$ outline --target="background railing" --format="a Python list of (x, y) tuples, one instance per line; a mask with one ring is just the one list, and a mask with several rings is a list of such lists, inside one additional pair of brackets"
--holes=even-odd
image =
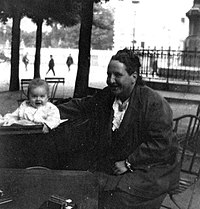
[(163, 82), (169, 83), (180, 82), (186, 83), (189, 85), (190, 83), (195, 84), (200, 84), (200, 51), (178, 50), (173, 50), (170, 48), (166, 50), (162, 49), (158, 50), (159, 49), (138, 49), (140, 48), (134, 50), (139, 56), (141, 60), (142, 67), (140, 73), (144, 79), (153, 80), (159, 80)]
[[(152, 49), (137, 48), (135, 50), (139, 55), (142, 65), (141, 70), (141, 74), (144, 80), (152, 82), (153, 84), (156, 82), (162, 82), (166, 88), (164, 89), (168, 90), (169, 84), (183, 84), (190, 88), (193, 84), (199, 88), (200, 82), (200, 51), (194, 50), (195, 51), (183, 50), (178, 49), (173, 51), (171, 48), (165, 49), (161, 48), (161, 49), (156, 48)], [(76, 77), (78, 58), (78, 49), (50, 48), (41, 48), (41, 67), (40, 65), (41, 73), (41, 77), (45, 79), (49, 60), (49, 55), (52, 54), (54, 58), (56, 75), (60, 77), (65, 77), (66, 81), (67, 87), (73, 88)], [(92, 48), (91, 53), (90, 74), (89, 83), (89, 87), (102, 88), (108, 84), (106, 84), (107, 70), (107, 66), (112, 56), (117, 51), (109, 50), (93, 50)], [(20, 68), (19, 75), (20, 79), (27, 78), (33, 78), (34, 68), (35, 48), (23, 48), (20, 52)], [(6, 88), (0, 88), (4, 91), (9, 89), (8, 85), (10, 81), (10, 62), (2, 63), (0, 59), (1, 66), (0, 71), (3, 69), (2, 74), (1, 72), (0, 82), (5, 84)], [(66, 59), (69, 53), (71, 53), (74, 60), (74, 64), (72, 70), (66, 74), (67, 67), (66, 64)], [(22, 56), (28, 52), (28, 57), (30, 61), (28, 67), (28, 71), (25, 71), (24, 63), (22, 61)], [(4, 55), (10, 59), (10, 49), (4, 49)]]

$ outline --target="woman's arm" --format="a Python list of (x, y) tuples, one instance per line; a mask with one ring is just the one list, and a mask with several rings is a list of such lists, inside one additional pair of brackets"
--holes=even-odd
[(130, 162), (133, 167), (136, 166), (158, 164), (165, 164), (173, 160), (176, 155), (177, 150), (176, 143), (172, 140), (175, 140), (172, 128), (173, 128), (173, 116), (172, 111), (169, 105), (165, 100), (158, 97), (157, 100), (153, 100), (146, 104), (144, 113), (143, 117), (144, 121), (140, 121), (142, 129), (139, 131), (141, 132), (142, 142), (132, 154), (128, 156), (127, 160)]

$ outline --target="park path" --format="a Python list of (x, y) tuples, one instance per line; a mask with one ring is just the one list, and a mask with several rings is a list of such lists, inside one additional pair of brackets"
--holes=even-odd
[[(0, 114), (4, 114), (9, 111), (13, 111), (18, 105), (17, 101), (20, 97), (18, 92), (8, 92), (9, 88), (10, 76), (10, 63), (0, 63), (0, 98), (1, 102), (0, 107)], [(75, 64), (71, 66), (70, 72), (68, 72), (67, 66), (63, 64), (62, 66), (61, 64), (55, 67), (56, 77), (65, 77), (65, 82), (64, 86), (59, 84), (58, 91), (58, 96), (66, 98), (73, 97), (76, 76), (77, 70), (77, 65)], [(107, 74), (106, 71), (106, 67), (91, 66), (90, 72), (89, 83), (89, 87), (103, 88), (106, 84), (106, 78)], [(174, 117), (187, 113), (195, 114), (197, 106), (196, 104), (186, 103), (181, 103), (177, 104), (176, 102), (170, 102), (172, 108), (174, 113)], [(26, 71), (23, 63), (21, 61), (19, 69), (19, 79), (26, 78), (33, 78), (33, 64), (28, 65), (28, 71)], [(196, 95), (191, 95), (193, 94), (187, 95), (183, 93), (179, 94), (171, 92), (159, 91), (161, 95), (168, 98), (172, 97), (177, 98), (184, 98), (189, 99), (198, 97)], [(47, 63), (41, 65), (41, 78), (49, 77), (53, 77), (51, 72), (46, 76), (47, 67)], [(200, 101), (200, 95), (199, 98)]]
[[(20, 97), (20, 96), (19, 92), (8, 92), (9, 90), (10, 76), (10, 63), (6, 62), (0, 64), (0, 98), (1, 102), (0, 107), (0, 114), (4, 114), (8, 112), (13, 111), (18, 105), (17, 101)], [(64, 85), (60, 84), (58, 85), (58, 89), (56, 95), (56, 96), (66, 98), (73, 97), (75, 82), (77, 71), (77, 67), (76, 63), (71, 66), (71, 70), (69, 72), (67, 66), (64, 64), (59, 63), (55, 67), (56, 78), (57, 77), (61, 77), (65, 78), (65, 83)], [(92, 87), (103, 88), (106, 84), (106, 75), (107, 77), (106, 71), (107, 69), (103, 67), (91, 66), (89, 81), (89, 85)], [(28, 64), (28, 69), (26, 72), (24, 64), (20, 61), (19, 70), (19, 79), (32, 79), (34, 75), (34, 68), (33, 63)], [(54, 77), (51, 71), (47, 76), (46, 74), (48, 67), (48, 62), (46, 62), (41, 64), (40, 70), (41, 78), (45, 80), (45, 77)]]

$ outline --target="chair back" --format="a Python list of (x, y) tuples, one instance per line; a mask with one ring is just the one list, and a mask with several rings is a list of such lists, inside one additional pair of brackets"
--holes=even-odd
[(181, 173), (183, 173), (196, 176), (194, 178), (198, 178), (200, 174), (200, 124), (200, 120), (197, 116), (187, 114), (189, 115), (184, 115), (174, 119), (174, 132), (176, 133), (179, 145), (179, 155), (178, 155), (181, 165)]
[[(46, 77), (45, 80), (51, 87), (50, 100), (51, 102), (55, 102), (53, 101), (59, 99), (57, 98), (56, 97), (56, 93), (58, 88), (58, 84), (63, 84), (64, 86), (65, 82), (65, 78), (59, 77), (52, 77), (54, 78), (50, 77)], [(63, 91), (62, 93), (64, 93)]]
[(21, 79), (20, 84), (20, 98), (16, 101), (18, 101), (18, 105), (19, 105), (26, 99), (28, 99), (28, 88), (29, 84), (32, 79)]
[[(181, 169), (178, 187), (172, 188), (168, 193), (170, 200), (175, 204), (177, 208), (182, 209), (183, 207), (188, 209), (191, 208), (195, 192), (195, 187), (200, 175), (200, 120), (198, 116), (189, 114), (187, 114), (176, 118), (173, 120), (174, 122), (173, 130), (177, 137), (179, 145), (178, 159), (180, 163)], [(182, 201), (178, 198), (176, 198), (176, 195), (181, 194), (189, 188), (193, 191), (190, 195), (188, 195), (189, 199), (185, 198), (188, 203)], [(162, 208), (172, 209), (171, 203), (169, 207), (166, 201), (161, 207)]]
[(196, 116), (200, 117), (199, 116), (200, 114), (200, 105), (199, 103), (197, 107)]
[(20, 85), (21, 91), (21, 98), (19, 99), (27, 99), (28, 95), (27, 94), (29, 84), (32, 79), (21, 79)]

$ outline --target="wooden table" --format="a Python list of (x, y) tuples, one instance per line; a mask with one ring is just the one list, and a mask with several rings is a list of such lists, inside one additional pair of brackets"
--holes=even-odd
[(28, 167), (37, 166), (43, 166), (51, 169), (58, 170), (88, 170), (90, 166), (90, 159), (94, 159), (90, 154), (93, 150), (91, 147), (94, 140), (91, 134), (90, 126), (88, 120), (70, 120), (63, 123), (58, 127), (47, 134), (42, 133), (42, 126), (34, 126), (0, 127), (0, 168), (11, 168), (24, 169)]
[(42, 130), (43, 126), (41, 125), (35, 125), (23, 126), (18, 125), (14, 126), (4, 126), (0, 127), (0, 137), (2, 138), (1, 136), (9, 137), (11, 135), (21, 135), (28, 134), (26, 135), (35, 134), (42, 134)]
[(0, 168), (0, 189), (4, 191), (5, 195), (9, 195), (13, 201), (0, 205), (0, 209), (38, 209), (44, 202), (48, 200), (51, 195), (60, 196), (67, 199), (72, 199), (79, 209), (98, 209), (98, 185), (96, 179), (91, 172), (83, 171), (75, 171), (47, 170), (43, 170), (11, 169), (4, 169)]
[(11, 126), (9, 127), (0, 127), (0, 168), (25, 168), (35, 166), (44, 166), (53, 169), (57, 167), (58, 161), (58, 155), (55, 144), (52, 137), (48, 134), (42, 133), (42, 126)]

